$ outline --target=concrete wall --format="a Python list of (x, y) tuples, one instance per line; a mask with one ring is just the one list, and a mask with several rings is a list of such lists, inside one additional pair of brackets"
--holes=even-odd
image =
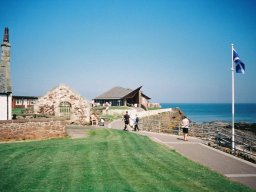
[[(8, 94), (8, 103), (7, 101), (7, 95), (3, 94), (4, 95), (0, 95), (0, 120), (11, 120), (12, 118), (12, 97), (11, 93), (9, 96)], [(7, 109), (7, 102), (8, 104), (8, 110)], [(7, 110), (8, 112), (8, 113), (7, 115)]]
[(134, 109), (124, 109), (122, 110), (118, 109), (114, 109), (108, 110), (107, 114), (110, 115), (124, 115), (128, 110), (128, 114), (131, 116), (139, 115), (137, 116), (141, 118), (143, 117), (146, 117), (154, 115), (157, 115), (161, 113), (168, 112), (172, 113), (175, 109), (170, 108), (166, 109), (151, 110), (147, 111), (142, 111), (138, 112), (137, 108), (132, 108)]
[(157, 115), (167, 112), (171, 114), (172, 113), (177, 109), (169, 108), (165, 108), (167, 109), (160, 109), (154, 110), (142, 111), (138, 113), (137, 112), (138, 117), (142, 118), (143, 117), (147, 117), (155, 115)]
[(123, 116), (126, 112), (127, 110), (129, 114), (136, 114), (137, 112), (136, 108), (134, 109), (111, 109), (106, 112), (105, 110), (103, 113), (103, 114), (112, 115), (119, 115)]
[(25, 119), (27, 120), (18, 120), (0, 121), (0, 141), (21, 140), (33, 140), (42, 139), (57, 138), (64, 137), (67, 135), (65, 125), (66, 127), (67, 122), (63, 120), (49, 119), (33, 119), (29, 120)]

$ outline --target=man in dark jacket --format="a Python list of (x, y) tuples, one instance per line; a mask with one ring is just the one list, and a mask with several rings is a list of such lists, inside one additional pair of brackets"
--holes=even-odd
[(126, 113), (123, 117), (124, 122), (125, 124), (124, 131), (127, 131), (127, 125), (129, 125), (130, 116), (129, 115), (127, 110)]

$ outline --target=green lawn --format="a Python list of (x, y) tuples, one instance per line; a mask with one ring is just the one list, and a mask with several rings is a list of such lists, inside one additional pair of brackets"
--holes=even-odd
[(109, 109), (112, 110), (127, 110), (132, 109), (132, 107), (124, 106), (110, 106)]
[(22, 115), (22, 108), (13, 108), (12, 110), (12, 114), (21, 115)]
[(84, 139), (56, 139), (44, 141), (6, 144), (0, 144), (0, 192), (40, 191), (44, 192), (63, 191), (110, 191), (139, 191), (151, 192), (162, 191), (221, 191), (225, 192), (230, 191), (253, 191), (248, 188), (225, 179), (224, 177), (188, 160), (177, 153), (165, 147), (151, 141), (146, 137), (137, 135), (133, 133), (107, 129), (100, 129), (88, 133), (88, 137)]

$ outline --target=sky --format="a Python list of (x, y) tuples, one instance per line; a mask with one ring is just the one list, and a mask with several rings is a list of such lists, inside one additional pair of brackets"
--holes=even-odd
[(13, 95), (26, 96), (41, 96), (60, 84), (65, 84), (88, 100), (92, 99), (115, 86), (133, 89), (142, 86), (143, 93), (152, 98), (150, 102), (189, 103), (231, 103), (231, 46), (232, 42), (246, 68), (245, 74), (235, 74), (235, 99), (237, 103), (256, 103), (256, 1), (252, 0), (241, 1), (237, 0), (7, 0), (0, 0), (0, 35), (4, 33), (4, 27), (8, 27), (11, 46), (11, 75), (13, 87)]

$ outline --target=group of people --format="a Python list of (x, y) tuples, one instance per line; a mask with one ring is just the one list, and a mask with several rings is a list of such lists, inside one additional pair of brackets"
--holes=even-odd
[[(129, 114), (128, 115), (128, 111), (127, 110), (124, 116), (123, 115), (123, 120), (125, 125), (123, 130), (126, 131), (127, 131), (128, 125), (131, 127), (130, 124), (130, 120), (131, 118)], [(137, 129), (139, 132), (139, 126), (138, 128), (139, 120), (137, 113), (135, 119), (131, 119), (134, 121), (134, 125), (133, 123), (134, 127), (133, 126), (135, 132)]]
[[(187, 136), (188, 136), (189, 128), (190, 120), (185, 116), (183, 116), (182, 121), (183, 137), (184, 141), (188, 141)], [(124, 129), (122, 130), (127, 131), (128, 125), (131, 127), (130, 124), (130, 120), (131, 118), (129, 114), (128, 115), (128, 111), (127, 110), (124, 116), (123, 115), (123, 119), (125, 126), (124, 124)], [(134, 131), (138, 130), (139, 132), (139, 128), (138, 125), (139, 123), (139, 119), (136, 113), (136, 118), (132, 121), (134, 121)]]

